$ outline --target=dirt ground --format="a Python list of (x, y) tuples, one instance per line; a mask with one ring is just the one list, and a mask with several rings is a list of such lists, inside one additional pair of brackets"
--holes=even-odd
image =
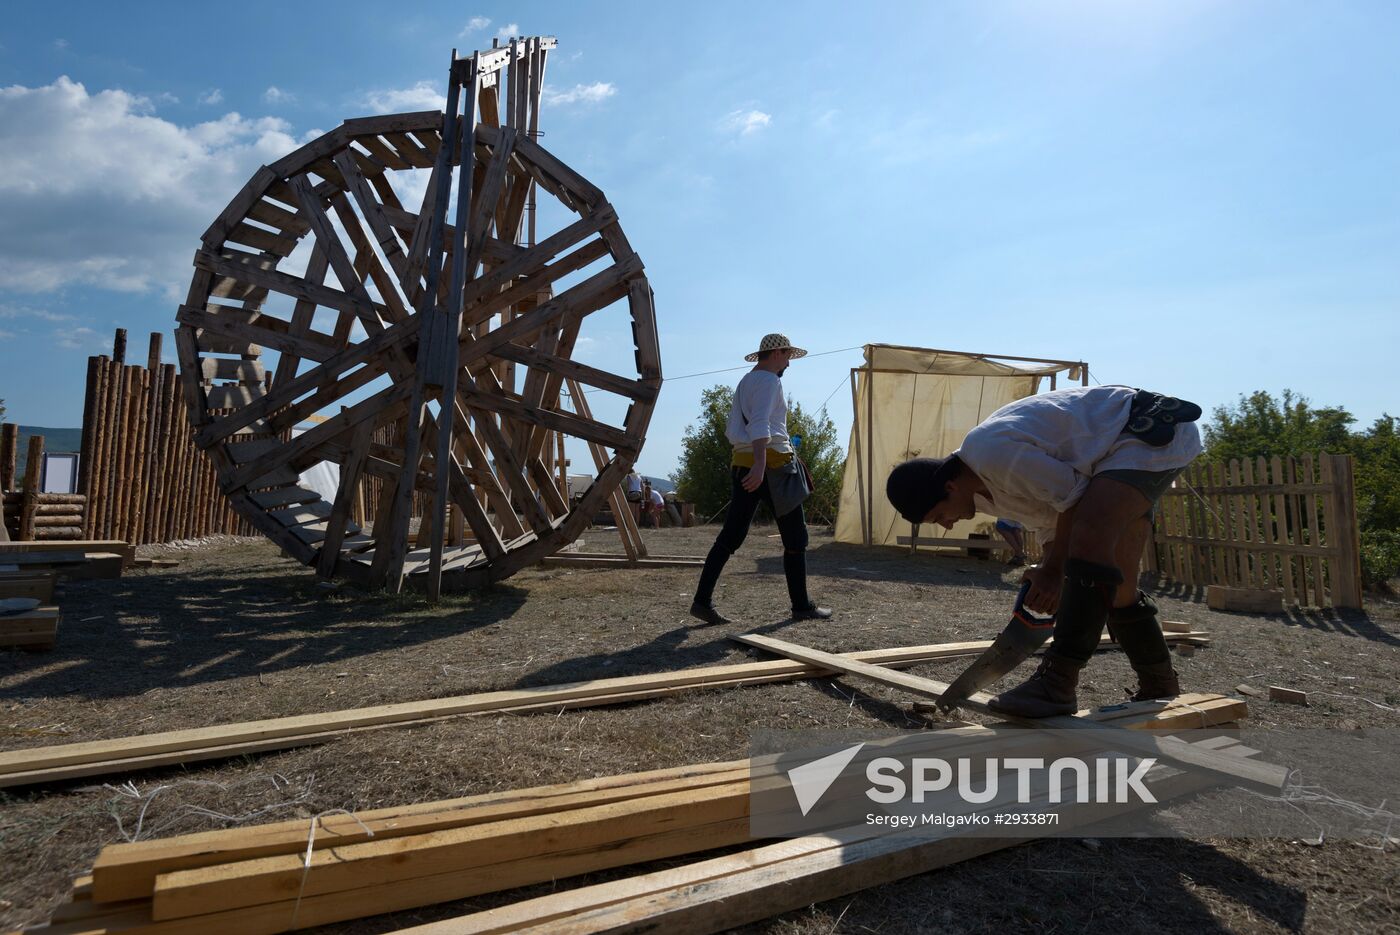
[[(58, 648), (46, 654), (0, 652), (0, 747), (11, 749), (476, 692), (745, 661), (755, 657), (720, 628), (691, 629), (686, 612), (696, 573), (691, 569), (630, 571), (536, 568), (482, 592), (450, 597), (431, 609), (417, 598), (328, 589), (263, 540), (225, 540), (187, 548), (142, 551), (182, 559), (179, 568), (132, 572), (120, 580), (67, 583)], [(420, 727), (365, 732), (326, 745), (0, 796), (0, 923), (7, 927), (43, 921), (103, 845), (131, 836), (160, 836), (313, 814), (333, 808), (367, 808), (745, 756), (751, 729), (790, 727), (919, 728), (907, 695), (853, 680), (823, 680), (693, 692), (634, 705), (546, 714), (458, 718)], [(1400, 856), (1346, 842), (1109, 839), (1035, 842), (751, 925), (746, 931), (791, 935), (856, 932), (1400, 932)], [(838, 611), (830, 622), (788, 622), (776, 530), (758, 527), (722, 579), (716, 603), (738, 621), (732, 632), (761, 631), (834, 652), (991, 637), (1005, 624), (1016, 575), (998, 563), (846, 546), (815, 530), (809, 562), (813, 595)], [(1377, 600), (1365, 614), (1304, 612), (1262, 617), (1214, 613), (1193, 590), (1171, 585), (1155, 590), (1166, 616), (1214, 632), (1215, 644), (1176, 662), (1187, 690), (1231, 692), (1238, 683), (1287, 685), (1312, 692), (1309, 708), (1251, 700), (1254, 726), (1365, 729), (1400, 727), (1400, 605)], [(341, 925), (337, 931), (377, 933), (549, 891), (541, 887)], [(1121, 655), (1108, 652), (1087, 668), (1081, 702), (1110, 704), (1133, 679)], [(714, 529), (644, 531), (654, 553), (704, 555)], [(586, 534), (586, 550), (618, 550), (614, 532), (594, 528)], [(911, 671), (948, 680), (966, 663), (930, 663)]]

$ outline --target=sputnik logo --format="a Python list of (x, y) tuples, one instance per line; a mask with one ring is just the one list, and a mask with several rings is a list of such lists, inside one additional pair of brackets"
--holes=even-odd
[(803, 816), (809, 813), (865, 744), (860, 743), (846, 749), (810, 762), (789, 771), (788, 776)]

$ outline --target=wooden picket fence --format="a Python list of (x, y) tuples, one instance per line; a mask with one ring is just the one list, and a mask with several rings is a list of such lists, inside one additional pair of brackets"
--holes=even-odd
[(161, 334), (152, 332), (146, 367), (125, 364), (126, 331), (117, 329), (112, 356), (89, 357), (77, 490), (88, 499), (84, 527), (86, 539), (119, 539), (134, 544), (166, 542), (215, 534), (255, 535), (252, 526), (234, 512), (220, 491), (213, 467), (203, 453), (194, 445), (175, 366), (160, 364)]
[(1282, 589), (1285, 602), (1302, 606), (1362, 608), (1359, 533), (1356, 515), (1352, 457), (1322, 453), (1285, 458), (1193, 463), (1162, 499), (1156, 516), (1154, 548), (1148, 548), (1144, 566), (1188, 585), (1222, 585), (1245, 588)]

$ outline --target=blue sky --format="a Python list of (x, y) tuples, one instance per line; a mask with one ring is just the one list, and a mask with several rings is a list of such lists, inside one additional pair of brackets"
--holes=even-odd
[[(664, 368), (669, 378), (738, 365), (764, 332), (781, 329), (815, 353), (879, 342), (1089, 361), (1094, 378), (1162, 389), (1212, 407), (1257, 389), (1295, 389), (1320, 404), (1345, 405), (1364, 423), (1400, 405), (1391, 371), (1400, 337), (1400, 131), (1393, 98), (1400, 83), (1400, 6), (1390, 3), (1060, 1), (1056, 2), (788, 3), (416, 3), (405, 13), (379, 3), (12, 3), (0, 31), (0, 392), (13, 422), (66, 426), (80, 422), (85, 356), (109, 350), (114, 326), (130, 330), (134, 358), (144, 359), (145, 333), (171, 330), (200, 233), (256, 168), (354, 115), (428, 107), (442, 93), (449, 50), (486, 47), (497, 33), (557, 35), (548, 70), (543, 143), (606, 191), (656, 288)], [(647, 474), (669, 473), (703, 388), (737, 373), (668, 382), (639, 464)], [(793, 397), (813, 408), (826, 400), (844, 438), (851, 417), (847, 378), (858, 351), (798, 361), (784, 379)], [(592, 363), (621, 367), (626, 360), (605, 328), (579, 351)]]

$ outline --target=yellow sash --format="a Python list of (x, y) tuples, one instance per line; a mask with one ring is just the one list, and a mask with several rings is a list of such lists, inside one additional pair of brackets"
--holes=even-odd
[[(773, 449), (766, 449), (765, 463), (767, 468), (778, 468), (790, 463), (793, 458), (793, 452), (779, 452)], [(731, 466), (753, 468), (754, 458), (752, 451), (736, 451), (732, 454)]]

